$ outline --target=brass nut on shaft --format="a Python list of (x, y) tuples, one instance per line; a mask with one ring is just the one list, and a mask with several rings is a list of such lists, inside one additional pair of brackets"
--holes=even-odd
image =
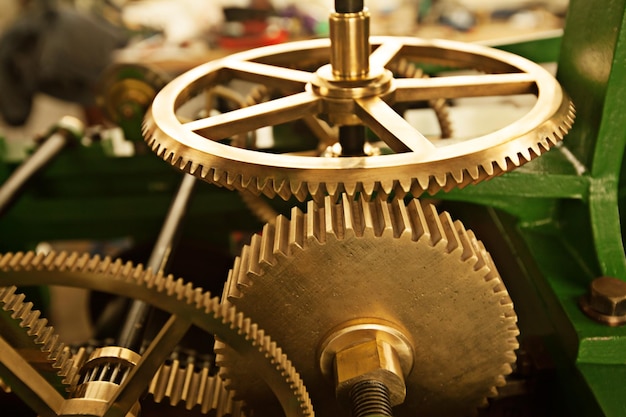
[(350, 392), (355, 385), (364, 381), (377, 381), (382, 383), (388, 388), (391, 405), (394, 406), (403, 403), (406, 396), (406, 388), (400, 360), (394, 348), (388, 343), (382, 340), (375, 339), (338, 351), (335, 357), (335, 379), (337, 397), (341, 402), (349, 400)]
[(614, 277), (603, 276), (593, 280), (590, 285), (588, 295), (582, 298), (580, 304), (582, 309), (588, 316), (601, 323), (611, 326), (618, 326), (626, 323), (626, 282)]

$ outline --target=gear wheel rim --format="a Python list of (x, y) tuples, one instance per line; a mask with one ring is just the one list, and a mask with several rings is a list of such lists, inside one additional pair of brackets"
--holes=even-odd
[[(220, 303), (217, 298), (171, 275), (165, 276), (161, 273), (153, 273), (151, 269), (144, 269), (142, 265), (135, 266), (130, 262), (123, 263), (120, 259), (113, 260), (87, 254), (52, 252), (46, 255), (32, 252), (0, 254), (0, 286), (10, 286), (17, 282), (21, 285), (55, 285), (74, 286), (126, 296), (130, 294), (174, 315), (182, 316), (196, 326), (212, 334), (216, 334), (231, 344), (235, 343), (249, 355), (258, 358), (259, 369), (281, 403), (287, 416), (312, 417), (314, 413), (308, 394), (300, 377), (280, 348), (258, 326), (230, 307)], [(62, 404), (59, 410), (48, 409), (45, 415), (62, 415)]]
[[(323, 160), (311, 157), (270, 154), (235, 148), (210, 140), (184, 127), (175, 114), (177, 107), (197, 92), (193, 89), (207, 87), (219, 77), (222, 70), (238, 74), (245, 73), (245, 65), (252, 62), (262, 66), (257, 74), (255, 68), (246, 74), (251, 78), (277, 82), (261, 71), (270, 71), (262, 65), (272, 65), (272, 59), (282, 59), (297, 50), (308, 57), (317, 56), (329, 49), (329, 40), (303, 41), (251, 50), (199, 66), (173, 80), (156, 97), (144, 121), (144, 138), (156, 154), (173, 166), (206, 181), (231, 189), (246, 190), (273, 198), (276, 194), (285, 199), (294, 196), (303, 202), (310, 195), (319, 202), (326, 195), (337, 195), (344, 192), (350, 195), (361, 193), (371, 197), (374, 193), (420, 196), (423, 192), (433, 193), (480, 182), (516, 168), (542, 154), (561, 141), (572, 125), (575, 114), (573, 103), (551, 74), (537, 64), (516, 55), (483, 46), (450, 41), (386, 37), (371, 37), (371, 43), (383, 49), (401, 43), (405, 50), (434, 52), (433, 62), (468, 66), (489, 73), (507, 73), (521, 83), (530, 83), (524, 91), (537, 90), (537, 102), (526, 115), (504, 128), (472, 140), (431, 150), (425, 155), (409, 152), (369, 157), (350, 157)], [(319, 104), (314, 92), (291, 95), (298, 100), (304, 114)], [(296, 74), (286, 73), (285, 80), (293, 75), (289, 89), (295, 84), (309, 90), (314, 73), (300, 72)], [(446, 57), (445, 51), (458, 54), (460, 63)], [(429, 86), (430, 78), (413, 85)], [(402, 57), (397, 52), (393, 57)]]
[[(325, 337), (337, 327), (354, 320), (373, 318), (394, 324), (397, 329), (406, 331), (415, 344), (415, 363), (412, 373), (407, 377), (407, 401), (393, 410), (395, 415), (464, 416), (485, 405), (488, 398), (497, 395), (497, 387), (505, 384), (504, 376), (510, 373), (515, 357), (518, 331), (512, 303), (489, 255), (480, 241), (459, 222), (453, 222), (446, 211), (439, 216), (432, 205), (421, 206), (415, 199), (408, 206), (401, 202), (349, 202), (345, 197), (342, 204), (333, 205), (327, 197), (325, 207), (316, 209), (316, 203), (309, 201), (307, 214), (294, 208), (291, 221), (280, 215), (275, 226), (269, 225), (246, 246), (229, 275), (223, 298), (272, 329), (305, 379), (318, 413), (340, 415), (346, 412), (333, 404), (334, 392), (326, 387), (332, 383), (325, 379), (317, 368), (319, 349)], [(373, 313), (367, 307), (344, 317), (333, 317), (352, 295), (346, 288), (367, 287), (371, 294), (382, 294), (395, 284), (365, 284), (359, 279), (365, 276), (367, 267), (358, 269), (362, 274), (340, 288), (321, 290), (322, 283), (312, 281), (311, 274), (335, 273), (339, 282), (347, 276), (337, 271), (325, 271), (323, 266), (306, 263), (338, 249), (334, 240), (349, 242), (362, 241), (345, 249), (347, 257), (357, 253), (359, 245), (371, 245), (367, 241), (373, 238), (408, 243), (424, 253), (421, 257), (431, 261), (445, 259), (455, 263), (455, 268), (465, 270), (466, 287), (476, 286), (471, 291), (464, 288), (457, 293), (476, 296), (478, 301), (469, 304), (475, 314), (490, 321), (461, 319), (457, 333), (463, 333), (468, 325), (479, 327), (487, 341), (452, 348), (435, 337), (437, 332), (431, 329), (426, 320), (419, 325), (408, 323), (406, 312), (394, 311), (394, 298), (387, 293), (388, 300), (367, 298), (359, 288), (354, 305), (367, 306), (374, 302), (384, 307)], [(233, 380), (233, 385), (252, 400), (262, 392), (238, 370), (230, 367), (230, 351), (224, 350), (218, 358), (223, 364), (223, 373)], [(449, 315), (450, 302), (436, 303), (438, 295), (417, 295), (429, 285), (416, 284), (410, 294), (436, 308), (426, 314), (437, 319), (437, 311)], [(435, 369), (451, 357), (464, 357), (471, 362), (452, 378), (448, 366), (437, 377)], [(326, 301), (322, 309), (307, 294), (324, 290), (323, 300), (329, 300), (333, 291), (341, 301)], [(471, 369), (478, 364), (489, 367), (488, 374), (479, 383), (471, 380), (481, 373)], [(458, 278), (440, 279), (447, 286), (438, 290), (448, 294), (454, 293), (451, 283), (464, 283)], [(442, 350), (420, 347), (420, 334), (426, 336)], [(437, 390), (456, 392), (449, 397), (439, 396), (432, 401), (427, 397)], [(416, 373), (426, 362), (436, 364), (427, 368), (432, 373), (426, 378)], [(305, 311), (298, 307), (277, 309), (279, 305), (304, 305), (315, 304), (316, 308)], [(368, 255), (383, 251), (383, 258), (398, 248), (384, 245)], [(449, 316), (440, 321), (449, 329), (454, 322)], [(470, 381), (473, 389), (458, 389), (461, 384)], [(305, 273), (295, 273), (301, 265), (308, 265)], [(440, 335), (442, 340), (451, 341), (448, 335)], [(315, 212), (318, 224), (309, 214)], [(325, 253), (323, 246), (333, 244)], [(397, 267), (394, 276), (401, 274)], [(396, 290), (407, 290), (398, 285)]]

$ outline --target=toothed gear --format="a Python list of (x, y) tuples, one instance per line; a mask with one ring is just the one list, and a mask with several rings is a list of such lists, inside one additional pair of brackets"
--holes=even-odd
[[(137, 372), (130, 375), (124, 383), (130, 397), (147, 388), (158, 366), (164, 362), (169, 352), (165, 347), (177, 343), (189, 326), (193, 325), (211, 334), (215, 334), (235, 349), (254, 359), (256, 369), (275, 394), (287, 416), (313, 416), (312, 406), (302, 381), (288, 359), (264, 331), (233, 308), (220, 303), (218, 299), (182, 280), (145, 270), (141, 265), (135, 266), (131, 263), (85, 254), (51, 253), (47, 255), (29, 252), (0, 255), (0, 286), (8, 286), (19, 282), (22, 286), (39, 285), (52, 285), (75, 286), (125, 296), (131, 295), (171, 314), (159, 336), (147, 348), (136, 368)], [(29, 398), (28, 404), (42, 415), (63, 415), (64, 411), (76, 412), (81, 406), (80, 402), (50, 394), (47, 384), (31, 380), (21, 380), (26, 385), (22, 393)], [(19, 351), (3, 342), (5, 349), (0, 357), (3, 364), (1, 368), (17, 366), (19, 372), (28, 367), (26, 360), (19, 355)], [(123, 388), (116, 401), (136, 401), (136, 398), (124, 398), (125, 392)], [(8, 364), (9, 357), (20, 363)], [(19, 387), (13, 387), (13, 391), (20, 395)], [(155, 366), (153, 373), (147, 372)]]
[[(290, 43), (251, 50), (199, 66), (173, 80), (157, 95), (144, 121), (144, 138), (156, 154), (176, 168), (209, 182), (231, 189), (246, 190), (272, 198), (277, 195), (286, 200), (293, 196), (302, 201), (311, 197), (319, 202), (327, 195), (383, 194), (401, 196), (410, 192), (413, 196), (467, 186), (507, 172), (544, 153), (560, 141), (570, 128), (574, 118), (573, 103), (552, 75), (537, 64), (516, 55), (482, 46), (448, 41), (389, 37), (372, 37), (369, 42), (376, 48), (370, 57), (371, 77), (360, 83), (345, 85), (326, 76), (324, 64), (317, 72), (291, 68), (295, 63), (314, 59), (321, 64), (327, 63), (330, 42), (324, 39)], [(394, 111), (391, 105), (438, 99), (534, 93), (536, 101), (528, 113), (508, 126), (476, 138), (429, 140)], [(300, 119), (319, 128), (322, 133), (327, 121), (337, 124), (365, 124), (396, 153), (376, 156), (332, 158), (277, 154), (237, 148), (218, 141), (265, 126), (287, 123)], [(195, 97), (217, 85), (237, 79), (266, 85), (270, 91), (280, 93), (282, 97), (233, 111), (188, 122), (183, 111)], [(399, 60), (457, 68), (479, 70), (481, 74), (422, 78), (394, 78), (387, 69)]]
[(73, 384), (77, 372), (69, 347), (60, 341), (58, 336), (45, 318), (41, 318), (39, 310), (33, 310), (33, 304), (25, 301), (24, 294), (16, 293), (17, 288), (13, 286), (8, 287), (0, 287), (0, 328), (2, 332), (0, 336), (22, 354), (28, 363), (36, 369), (58, 392), (62, 394), (69, 390)]
[[(514, 361), (518, 330), (512, 302), (489, 255), (480, 241), (458, 221), (453, 222), (448, 213), (438, 214), (433, 205), (422, 205), (415, 199), (405, 205), (401, 200), (392, 202), (351, 200), (344, 196), (340, 203), (333, 204), (328, 196), (323, 206), (309, 201), (306, 214), (294, 207), (290, 220), (280, 215), (274, 225), (267, 224), (260, 235), (255, 235), (236, 260), (224, 290), (223, 302), (230, 302), (264, 326), (285, 350), (305, 381), (319, 415), (346, 415), (345, 410), (338, 408), (332, 382), (323, 377), (319, 369), (319, 347), (331, 331), (346, 322), (373, 319), (391, 323), (411, 341), (414, 357), (413, 369), (405, 378), (407, 387), (406, 402), (394, 409), (394, 416), (462, 416), (470, 414), (496, 394), (496, 387), (503, 385)], [(231, 378), (235, 389), (251, 401), (265, 395), (242, 367), (238, 367), (227, 349), (218, 355), (224, 374)]]
[(193, 362), (189, 362), (185, 365), (176, 359), (162, 366), (152, 380), (147, 392), (152, 395), (154, 402), (159, 403), (168, 401), (169, 405), (174, 406), (181, 404), (188, 410), (197, 410), (203, 414), (211, 414), (217, 417), (245, 417), (243, 401), (236, 400), (234, 391), (227, 389), (225, 381), (217, 375), (211, 375), (208, 365), (197, 367)]

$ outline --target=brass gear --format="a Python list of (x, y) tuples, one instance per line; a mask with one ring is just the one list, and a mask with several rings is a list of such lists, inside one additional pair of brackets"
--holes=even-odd
[(155, 403), (161, 403), (167, 399), (170, 406), (176, 406), (180, 403), (184, 404), (184, 409), (191, 410), (198, 408), (200, 413), (205, 414), (210, 413), (216, 417), (244, 417), (244, 402), (234, 398), (235, 392), (226, 388), (226, 384), (220, 376), (210, 374), (208, 366), (201, 366), (198, 370), (192, 363), (182, 367), (180, 360), (174, 360), (161, 366), (149, 385), (148, 392), (152, 397)]
[[(170, 318), (161, 333), (149, 346), (132, 374), (125, 381), (114, 403), (110, 403), (102, 410), (102, 415), (110, 411), (118, 412), (120, 407), (134, 404), (138, 395), (147, 387), (153, 375), (169, 353), (163, 347), (177, 343), (185, 329), (193, 325), (211, 334), (216, 334), (232, 347), (251, 359), (282, 405), (286, 415), (304, 417), (313, 415), (311, 403), (302, 381), (288, 359), (263, 330), (232, 308), (219, 303), (218, 299), (182, 280), (160, 274), (117, 260), (84, 254), (51, 253), (47, 255), (29, 252), (0, 255), (0, 287), (18, 283), (25, 286), (34, 285), (54, 285), (75, 286), (125, 296), (129, 294), (171, 314)], [(3, 335), (0, 371), (4, 371), (3, 379), (19, 383), (12, 386), (13, 390), (41, 415), (52, 416), (64, 415), (64, 410), (80, 408), (80, 404), (72, 403), (73, 399), (66, 399), (58, 393), (51, 392), (51, 386), (40, 378), (16, 349), (6, 342)], [(31, 378), (20, 378), (25, 373)]]
[(97, 103), (108, 120), (119, 125), (125, 121), (144, 113), (160, 89), (169, 81), (170, 77), (159, 70), (145, 65), (130, 63), (117, 63), (110, 66), (103, 74), (97, 86)]
[(55, 390), (62, 394), (70, 389), (77, 375), (77, 369), (74, 365), (72, 354), (68, 346), (61, 342), (55, 333), (53, 327), (47, 326), (47, 320), (40, 317), (40, 312), (33, 309), (33, 304), (25, 301), (25, 295), (16, 292), (16, 287), (0, 287), (0, 335), (18, 351), (30, 365), (34, 367)]
[[(290, 43), (247, 51), (199, 66), (173, 80), (157, 94), (144, 122), (144, 138), (155, 153), (175, 167), (206, 181), (231, 189), (246, 190), (272, 198), (277, 194), (285, 200), (293, 196), (302, 201), (311, 196), (319, 202), (327, 195), (390, 194), (416, 196), (473, 184), (511, 170), (544, 153), (561, 140), (570, 128), (574, 118), (574, 106), (553, 76), (540, 66), (516, 55), (482, 46), (448, 41), (390, 37), (371, 37), (370, 42), (376, 48), (370, 57), (372, 69), (365, 78), (350, 83), (334, 79), (327, 65), (322, 65), (317, 72), (290, 68), (294, 63), (315, 58), (321, 64), (328, 62), (330, 42), (324, 39)], [(450, 140), (430, 141), (392, 110), (391, 105), (425, 100), (533, 93), (537, 98), (535, 104), (525, 116), (500, 130), (475, 138), (460, 141)], [(285, 123), (299, 119), (342, 125), (365, 124), (396, 153), (369, 157), (324, 158), (266, 153), (233, 147), (217, 141), (261, 127)], [(283, 97), (245, 108), (189, 122), (181, 121), (176, 113), (204, 90), (233, 79), (240, 79), (266, 85), (272, 91), (279, 91)], [(478, 75), (394, 79), (387, 67), (399, 59), (454, 68), (470, 68), (483, 72)]]
[[(32, 303), (24, 302), (24, 295), (15, 292), (17, 287), (0, 287), (0, 302), (2, 306), (0, 313), (3, 328), (2, 337), (8, 337), (12, 340), (11, 345), (18, 348), (28, 362), (32, 366), (61, 393), (65, 391), (70, 392), (76, 387), (78, 371), (87, 358), (89, 349), (84, 347), (78, 348), (75, 354), (59, 340), (52, 327), (46, 326), (47, 320), (39, 317), (40, 312), (32, 309)], [(226, 389), (224, 381), (219, 376), (211, 375), (209, 366), (203, 365), (198, 368), (188, 361), (186, 366), (181, 366), (179, 359), (173, 359), (161, 366), (151, 381), (147, 391), (152, 397), (153, 401), (158, 404), (169, 398), (170, 406), (175, 406), (182, 402), (187, 410), (198, 408), (200, 413), (205, 414), (211, 413), (217, 417), (245, 417), (243, 402), (234, 399), (234, 391)], [(11, 392), (11, 388), (0, 378), (0, 388), (7, 393)]]
[[(415, 362), (410, 374), (406, 376), (406, 401), (394, 410), (394, 415), (457, 416), (469, 414), (496, 393), (495, 387), (503, 385), (514, 361), (518, 330), (512, 303), (490, 257), (481, 242), (458, 221), (453, 222), (447, 212), (438, 215), (433, 205), (422, 205), (415, 199), (408, 204), (396, 200), (392, 202), (351, 200), (344, 196), (343, 201), (334, 205), (328, 196), (323, 206), (309, 201), (306, 214), (294, 207), (289, 220), (279, 215), (274, 225), (269, 224), (244, 248), (229, 275), (223, 298), (268, 329), (285, 350), (305, 380), (317, 411), (323, 415), (345, 415), (345, 410), (338, 409), (331, 383), (320, 372), (320, 348), (330, 332), (351, 321), (372, 320), (392, 323), (411, 343)], [(235, 388), (251, 401), (264, 394), (241, 367), (230, 366), (230, 354), (227, 350), (217, 358), (226, 365), (224, 371), (233, 381)]]

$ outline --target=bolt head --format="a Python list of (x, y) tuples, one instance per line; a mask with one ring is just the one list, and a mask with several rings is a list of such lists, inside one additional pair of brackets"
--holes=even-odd
[(593, 280), (590, 285), (588, 296), (581, 303), (583, 310), (590, 316), (598, 321), (611, 325), (620, 325), (626, 323), (626, 282), (614, 277), (603, 276)]

